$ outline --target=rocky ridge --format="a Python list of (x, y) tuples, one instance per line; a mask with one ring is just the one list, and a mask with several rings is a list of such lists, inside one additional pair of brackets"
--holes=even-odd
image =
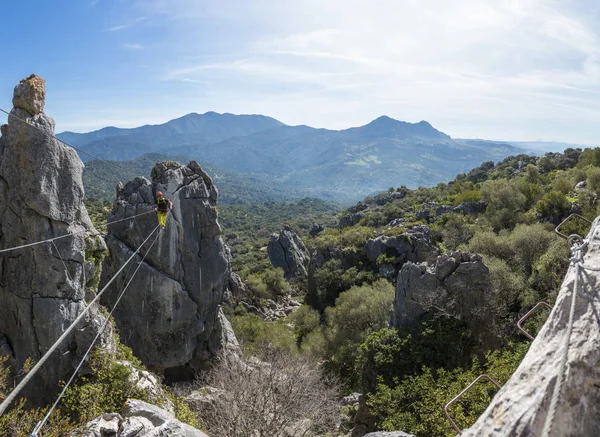
[(287, 279), (299, 277), (303, 278), (307, 276), (307, 266), (310, 258), (307, 250), (300, 236), (289, 226), (284, 226), (284, 229), (280, 231), (279, 235), (275, 234), (272, 235), (267, 247), (268, 256), (274, 268), (282, 268)]

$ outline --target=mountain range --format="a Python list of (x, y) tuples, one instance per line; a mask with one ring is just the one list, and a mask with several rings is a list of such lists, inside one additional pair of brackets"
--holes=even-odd
[[(128, 161), (149, 153), (159, 153), (165, 156), (188, 156), (201, 162), (230, 172), (249, 176), (295, 190), (300, 194), (341, 201), (353, 201), (388, 188), (404, 185), (410, 188), (435, 185), (453, 178), (456, 174), (467, 171), (485, 161), (497, 161), (507, 156), (529, 152), (505, 142), (477, 140), (457, 140), (436, 129), (427, 122), (409, 123), (382, 116), (363, 126), (340, 130), (318, 129), (303, 125), (290, 127), (273, 118), (261, 115), (239, 115), (208, 112), (204, 114), (192, 113), (160, 125), (149, 125), (128, 129), (108, 127), (89, 133), (62, 132), (58, 137), (103, 160)], [(80, 152), (82, 160), (89, 161), (90, 157)]]

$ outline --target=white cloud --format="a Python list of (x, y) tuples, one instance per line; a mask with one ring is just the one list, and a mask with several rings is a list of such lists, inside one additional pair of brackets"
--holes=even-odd
[[(411, 121), (425, 119), (454, 136), (489, 136), (513, 131), (533, 139), (545, 137), (600, 141), (600, 129), (594, 121), (600, 113), (600, 35), (597, 25), (600, 15), (596, 0), (452, 0), (335, 0), (271, 1), (221, 0), (138, 0), (131, 11), (143, 18), (108, 30), (121, 30), (147, 18), (154, 26), (159, 23), (169, 29), (164, 51), (173, 57), (157, 66), (162, 83), (176, 82), (189, 87), (189, 95), (181, 98), (185, 105), (198, 105), (198, 95), (205, 108), (231, 112), (260, 112), (293, 123), (338, 128), (365, 123), (381, 114)], [(572, 132), (565, 123), (577, 119), (584, 127)]]
[(113, 32), (123, 30), (129, 28), (130, 28), (141, 22), (145, 21), (147, 18), (143, 16), (141, 16), (127, 23), (122, 24), (118, 25), (105, 29), (106, 32)]
[(144, 46), (140, 44), (136, 43), (125, 43), (121, 45), (121, 48), (128, 50), (140, 50), (144, 49)]

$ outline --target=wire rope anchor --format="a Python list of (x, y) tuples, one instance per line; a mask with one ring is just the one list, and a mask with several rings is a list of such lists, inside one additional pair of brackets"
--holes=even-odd
[(455, 422), (451, 417), (448, 412), (448, 408), (453, 404), (481, 379), (487, 379), (495, 386), (499, 389), (501, 388), (500, 384), (497, 382), (490, 376), (486, 374), (483, 374), (479, 376), (457, 395), (444, 406), (443, 410), (446, 417), (449, 421), (454, 429), (460, 434), (462, 434), (462, 429), (459, 428)]
[(521, 332), (524, 335), (531, 341), (533, 341), (534, 337), (529, 334), (523, 327), (523, 323), (536, 311), (539, 307), (544, 306), (552, 310), (552, 306), (546, 302), (542, 301), (540, 302), (539, 302), (520, 319), (517, 323), (517, 327)]
[(569, 236), (565, 234), (560, 231), (560, 228), (567, 224), (570, 220), (574, 218), (578, 218), (584, 221), (590, 225), (591, 227), (592, 223), (592, 222), (579, 214), (575, 213), (571, 214), (566, 218), (555, 228), (555, 232), (560, 236), (567, 240), (571, 238), (576, 238), (582, 241), (583, 241), (582, 237), (576, 234), (569, 235)]

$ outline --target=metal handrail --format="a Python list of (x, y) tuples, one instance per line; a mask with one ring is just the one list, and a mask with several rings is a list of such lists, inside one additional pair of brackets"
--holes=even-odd
[(568, 240), (569, 236), (560, 232), (560, 227), (567, 223), (570, 220), (575, 217), (577, 217), (585, 221), (589, 224), (590, 224), (591, 226), (592, 222), (579, 214), (575, 213), (574, 213), (565, 218), (557, 227), (556, 225), (555, 231), (558, 235)]
[(481, 379), (486, 378), (500, 390), (501, 387), (493, 378), (486, 374), (483, 374), (479, 376), (472, 382), (463, 390), (456, 396), (444, 406), (444, 413), (446, 417), (450, 422), (453, 428), (461, 435), (462, 431), (450, 416), (448, 412), (448, 408), (462, 396), (466, 392)]

